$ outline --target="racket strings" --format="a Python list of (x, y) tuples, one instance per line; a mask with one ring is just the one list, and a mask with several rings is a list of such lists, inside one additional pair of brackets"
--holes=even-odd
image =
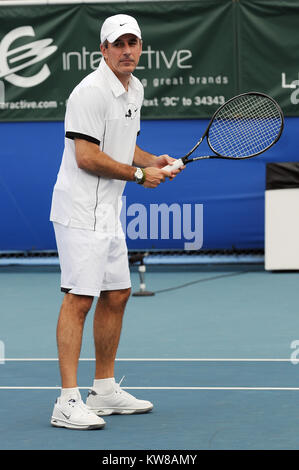
[[(222, 151), (225, 149), (234, 156), (241, 156), (259, 152), (272, 143), (277, 134), (277, 127), (274, 120), (274, 128), (273, 125), (273, 113), (272, 106), (269, 110), (268, 103), (264, 100), (260, 101), (256, 107), (256, 100), (251, 97), (236, 103), (228, 103), (231, 105), (228, 108), (223, 110), (222, 116), (218, 116), (217, 120), (222, 128), (224, 123), (227, 126), (225, 130), (229, 137), (224, 146), (220, 139)], [(281, 129), (279, 124), (278, 129)]]
[[(240, 152), (240, 144), (243, 143), (243, 147), (245, 154), (252, 153), (253, 146), (258, 151), (262, 150), (270, 144), (277, 135), (276, 126), (273, 127), (273, 106), (269, 107), (272, 101), (263, 99), (258, 101), (258, 107), (256, 97), (249, 96), (245, 99), (239, 100), (233, 103), (229, 103), (229, 107), (223, 110), (222, 116), (218, 117), (218, 121), (222, 126), (224, 121), (228, 127), (225, 131), (230, 131), (230, 137), (233, 137), (234, 139), (229, 141), (229, 148), (231, 149), (233, 145), (237, 144)], [(237, 142), (233, 140), (237, 138)]]
[(257, 95), (247, 95), (239, 97), (229, 102), (219, 110), (216, 114), (209, 130), (208, 140), (210, 145), (214, 151), (220, 155), (240, 158), (252, 155), (261, 152), (267, 148), (276, 140), (280, 133), (282, 124), (282, 117), (280, 111), (274, 102), (266, 97)]

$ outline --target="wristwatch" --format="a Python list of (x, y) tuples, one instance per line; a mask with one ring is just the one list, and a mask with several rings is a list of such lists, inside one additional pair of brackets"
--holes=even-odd
[(143, 184), (145, 180), (145, 171), (143, 169), (139, 168), (137, 168), (134, 174), (135, 179), (136, 183), (141, 184)]

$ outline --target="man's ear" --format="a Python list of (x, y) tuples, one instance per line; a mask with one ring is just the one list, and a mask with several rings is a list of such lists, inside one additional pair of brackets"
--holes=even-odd
[(107, 48), (102, 44), (100, 44), (100, 49), (104, 58), (106, 58), (107, 50)]

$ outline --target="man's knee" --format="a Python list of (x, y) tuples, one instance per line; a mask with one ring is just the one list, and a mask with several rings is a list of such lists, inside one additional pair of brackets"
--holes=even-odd
[(115, 309), (120, 308), (124, 308), (130, 296), (131, 292), (131, 288), (127, 288), (129, 289), (125, 289), (110, 291), (105, 291), (101, 292), (100, 301), (103, 300), (104, 302), (108, 302), (111, 308)]
[(121, 291), (119, 292), (121, 292), (120, 297), (121, 295), (121, 302), (124, 303), (125, 306), (130, 296), (131, 292), (131, 288), (127, 288), (129, 289), (125, 289)]
[(68, 293), (66, 293), (63, 302), (63, 306), (65, 306), (72, 312), (80, 317), (85, 318), (91, 308), (93, 300), (93, 297), (89, 296), (79, 295)]

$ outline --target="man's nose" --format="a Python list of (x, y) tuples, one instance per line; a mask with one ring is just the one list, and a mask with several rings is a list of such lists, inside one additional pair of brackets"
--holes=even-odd
[(124, 45), (123, 52), (124, 54), (129, 55), (131, 54), (131, 47), (128, 43)]

